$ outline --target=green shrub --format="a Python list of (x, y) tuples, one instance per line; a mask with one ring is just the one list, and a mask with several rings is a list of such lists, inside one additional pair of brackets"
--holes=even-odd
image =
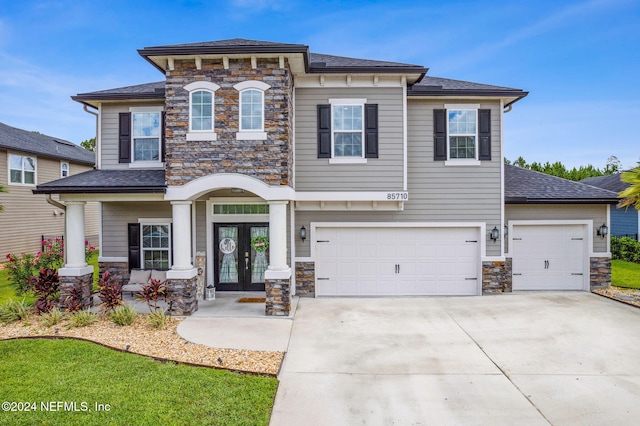
[(151, 327), (158, 329), (162, 329), (165, 325), (168, 318), (166, 311), (162, 310), (157, 310), (150, 313), (148, 317), (148, 321)]
[(36, 263), (35, 256), (31, 254), (23, 254), (20, 256), (13, 254), (8, 254), (6, 257), (8, 261), (5, 265), (8, 272), (8, 278), (11, 282), (11, 284), (15, 290), (17, 295), (22, 295), (28, 291), (31, 277), (35, 275), (38, 271)]
[(71, 323), (70, 327), (84, 327), (95, 323), (98, 319), (97, 315), (93, 313), (88, 310), (83, 310), (75, 312), (71, 315)]
[(21, 320), (26, 318), (29, 314), (30, 310), (30, 306), (26, 303), (24, 299), (20, 301), (13, 299), (0, 305), (0, 322), (9, 323)]
[(62, 311), (55, 307), (48, 312), (41, 315), (42, 321), (45, 326), (50, 327), (57, 324), (62, 320), (64, 315)]
[(629, 237), (611, 237), (611, 247), (612, 259), (617, 260), (622, 260), (630, 262), (640, 263), (640, 242), (637, 241)]
[(131, 325), (135, 319), (137, 315), (137, 313), (131, 305), (126, 304), (117, 307), (110, 313), (110, 317), (113, 322), (117, 325), (122, 326)]

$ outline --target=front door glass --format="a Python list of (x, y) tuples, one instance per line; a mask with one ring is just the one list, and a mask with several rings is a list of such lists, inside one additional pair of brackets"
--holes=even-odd
[(215, 236), (215, 278), (217, 291), (264, 291), (264, 274), (269, 264), (268, 251), (269, 242), (268, 237), (268, 224), (246, 224), (216, 224), (214, 228)]

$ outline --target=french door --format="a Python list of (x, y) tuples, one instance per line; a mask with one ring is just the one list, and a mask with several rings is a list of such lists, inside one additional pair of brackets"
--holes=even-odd
[(268, 232), (269, 228), (267, 223), (219, 223), (214, 225), (214, 243), (215, 285), (217, 291), (265, 291), (264, 273), (269, 264), (268, 251)]

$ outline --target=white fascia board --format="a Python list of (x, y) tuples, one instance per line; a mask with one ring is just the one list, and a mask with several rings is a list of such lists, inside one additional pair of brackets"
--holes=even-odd
[(60, 201), (85, 201), (89, 202), (96, 201), (106, 202), (127, 201), (135, 202), (144, 201), (164, 201), (164, 194), (160, 193), (155, 194), (60, 194)]
[(298, 88), (334, 88), (339, 87), (344, 88), (349, 87), (354, 88), (369, 88), (392, 87), (398, 88), (402, 87), (400, 75), (364, 74), (351, 74), (351, 80), (348, 84), (346, 78), (347, 73), (343, 74), (317, 74), (298, 75), (295, 79), (295, 86)]
[(409, 199), (391, 199), (387, 198), (388, 194), (399, 194), (409, 193), (406, 191), (395, 191), (373, 192), (295, 192), (295, 201), (405, 201)]

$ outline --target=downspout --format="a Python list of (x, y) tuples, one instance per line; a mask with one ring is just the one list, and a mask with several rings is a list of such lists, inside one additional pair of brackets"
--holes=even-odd
[(48, 203), (66, 212), (66, 205), (61, 203), (57, 201), (52, 199), (52, 195), (50, 194), (46, 194), (46, 199), (47, 203)]
[(505, 114), (511, 111), (512, 109), (512, 104), (509, 104), (504, 110), (503, 108), (503, 113), (505, 113)]
[(98, 157), (99, 153), (98, 144), (98, 135), (99, 127), (98, 129), (99, 121), (99, 113), (92, 111), (91, 111), (87, 108), (90, 107), (86, 104), (83, 104), (83, 110), (88, 113), (95, 116), (96, 118), (95, 131), (96, 143), (95, 156), (96, 154), (94, 169), (100, 169), (99, 165), (100, 163)]

